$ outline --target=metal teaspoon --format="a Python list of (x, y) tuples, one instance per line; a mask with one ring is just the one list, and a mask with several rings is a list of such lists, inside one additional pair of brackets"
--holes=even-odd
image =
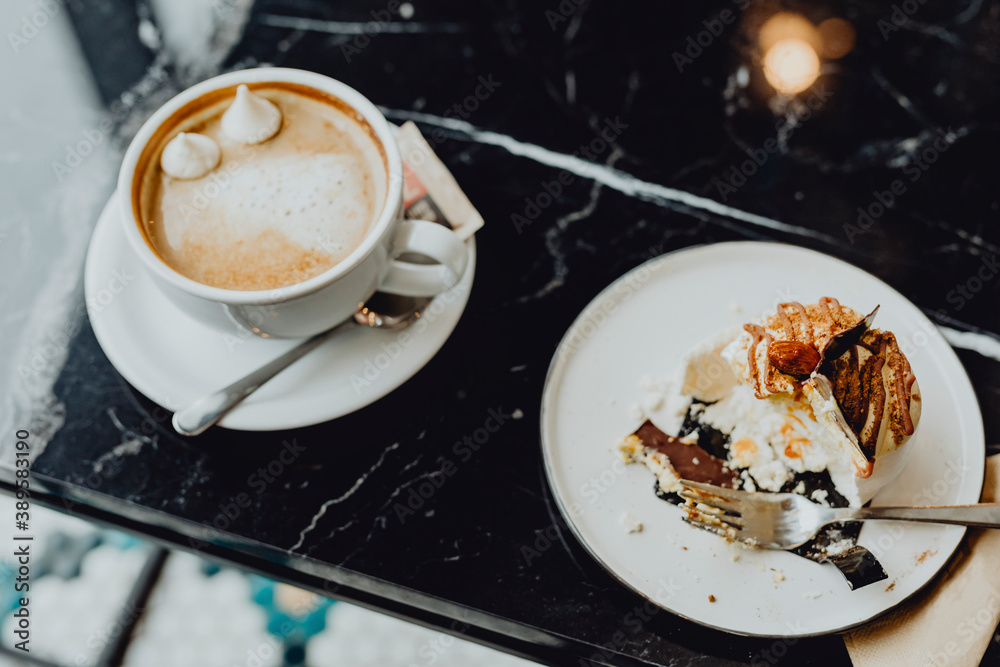
[(201, 398), (174, 413), (171, 423), (177, 433), (187, 436), (198, 435), (217, 423), (230, 411), (281, 371), (340, 332), (360, 327), (390, 330), (398, 330), (408, 326), (417, 319), (430, 302), (431, 298), (399, 296), (376, 292), (353, 316), (333, 328), (315, 335), (263, 366), (224, 388)]

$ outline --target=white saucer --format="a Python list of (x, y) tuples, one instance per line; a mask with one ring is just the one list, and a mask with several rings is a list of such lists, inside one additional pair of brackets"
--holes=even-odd
[[(235, 327), (224, 333), (192, 319), (165, 297), (146, 274), (128, 246), (121, 227), (116, 200), (113, 196), (99, 218), (88, 250), (84, 283), (89, 317), (98, 342), (116, 369), (128, 382), (154, 402), (172, 411), (228, 384), (297, 344), (295, 340), (263, 340)], [(236, 430), (265, 431), (302, 427), (337, 418), (367, 406), (403, 384), (433, 358), (455, 328), (466, 306), (474, 277), (476, 252), (474, 239), (468, 239), (469, 263), (463, 280), (451, 290), (435, 298), (424, 317), (403, 332), (355, 330), (336, 336), (270, 381), (221, 420), (220, 425)]]
[[(552, 362), (544, 391), (541, 421), (544, 458), (550, 484), (570, 527), (591, 554), (622, 582), (665, 609), (707, 626), (743, 635), (796, 637), (834, 632), (858, 625), (897, 605), (930, 581), (957, 547), (964, 533), (963, 527), (893, 522), (866, 522), (859, 539), (881, 562), (890, 578), (851, 592), (836, 567), (806, 560), (788, 552), (745, 549), (682, 522), (680, 510), (653, 495), (654, 478), (643, 466), (617, 464), (617, 444), (641, 424), (629, 415), (629, 406), (641, 399), (639, 384), (642, 375), (669, 376), (680, 362), (681, 355), (712, 333), (747, 321), (784, 300), (811, 302), (828, 295), (864, 313), (881, 303), (876, 326), (893, 331), (904, 346), (923, 393), (923, 413), (914, 437), (906, 444), (908, 463), (899, 478), (877, 496), (872, 504), (967, 504), (979, 501), (984, 472), (984, 434), (976, 397), (960, 361), (931, 322), (907, 299), (872, 275), (834, 258), (794, 246), (740, 241), (698, 247), (665, 255), (634, 269), (599, 294), (570, 327)], [(628, 534), (618, 522), (626, 510), (645, 525), (641, 532)]]

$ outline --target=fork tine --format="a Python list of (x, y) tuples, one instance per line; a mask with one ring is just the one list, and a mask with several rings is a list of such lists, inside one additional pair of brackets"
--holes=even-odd
[(693, 518), (706, 517), (710, 522), (715, 521), (720, 521), (737, 528), (743, 528), (744, 522), (742, 517), (726, 514), (720, 509), (709, 506), (687, 503), (682, 508), (686, 515)]
[(734, 501), (742, 501), (748, 492), (691, 481), (683, 479), (678, 480), (681, 485), (686, 487)]
[(678, 495), (683, 499), (717, 508), (731, 512), (741, 512), (741, 503), (729, 500), (723, 497), (697, 491), (691, 491), (683, 488)]
[(693, 508), (686, 507), (686, 515), (682, 517), (685, 522), (708, 531), (713, 532), (730, 540), (738, 539), (741, 528), (741, 526), (725, 521), (719, 521), (716, 519), (736, 519), (733, 517), (717, 517), (716, 515), (695, 510), (694, 514), (690, 513)]
[(726, 528), (715, 524), (709, 523), (696, 519), (692, 519), (684, 515), (681, 520), (695, 527), (712, 533), (728, 539), (732, 536), (731, 534), (734, 529)]

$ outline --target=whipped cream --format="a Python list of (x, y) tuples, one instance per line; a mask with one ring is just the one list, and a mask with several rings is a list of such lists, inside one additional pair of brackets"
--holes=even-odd
[(161, 168), (168, 176), (179, 179), (198, 179), (212, 171), (219, 164), (221, 157), (221, 151), (217, 143), (211, 138), (202, 134), (181, 132), (167, 143), (161, 154), (160, 163)]
[(277, 134), (282, 125), (282, 113), (276, 104), (253, 92), (243, 83), (238, 87), (235, 100), (221, 117), (221, 127), (224, 134), (234, 141), (245, 144), (256, 144), (268, 140)]

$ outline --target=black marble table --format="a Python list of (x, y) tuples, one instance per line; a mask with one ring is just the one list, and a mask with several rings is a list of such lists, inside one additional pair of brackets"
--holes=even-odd
[[(649, 610), (591, 559), (561, 520), (542, 470), (538, 428), (540, 393), (554, 348), (575, 315), (609, 282), (652, 256), (693, 245), (750, 238), (797, 244), (837, 256), (879, 276), (921, 307), (953, 342), (975, 386), (985, 421), (988, 453), (996, 451), (1000, 429), (1000, 317), (997, 272), (1000, 159), (1000, 1), (915, 4), (914, 13), (894, 16), (893, 3), (728, 1), (636, 4), (594, 0), (552, 2), (421, 0), (402, 16), (398, 1), (325, 4), (314, 0), (258, 0), (229, 35), (233, 46), (213, 70), (269, 64), (314, 70), (341, 79), (376, 101), (392, 121), (416, 120), (488, 223), (478, 235), (479, 265), (469, 306), (449, 342), (421, 372), (391, 395), (350, 416), (317, 426), (281, 433), (247, 433), (216, 429), (192, 441), (172, 434), (167, 413), (133, 391), (113, 370), (82, 312), (54, 393), (65, 410), (64, 422), (32, 467), (46, 493), (35, 500), (550, 664), (653, 665), (849, 665), (840, 636), (782, 641), (742, 638), (707, 629), (662, 611)], [(118, 1), (110, 21), (96, 2), (68, 3), (78, 33), (109, 108), (155, 63), (167, 69), (152, 101), (212, 73), (181, 67), (134, 37), (138, 18), (148, 18), (149, 6)], [(838, 16), (853, 24), (857, 41), (846, 56), (825, 62), (818, 81), (792, 101), (778, 99), (763, 78), (755, 35), (763, 16), (784, 8), (816, 22)], [(155, 105), (151, 101), (115, 118), (121, 144)], [(502, 425), (475, 449), (459, 445), (493, 416)], [(983, 664), (1000, 660), (1000, 642), (994, 640)], [(493, 90), (475, 97), (484, 80)]]

